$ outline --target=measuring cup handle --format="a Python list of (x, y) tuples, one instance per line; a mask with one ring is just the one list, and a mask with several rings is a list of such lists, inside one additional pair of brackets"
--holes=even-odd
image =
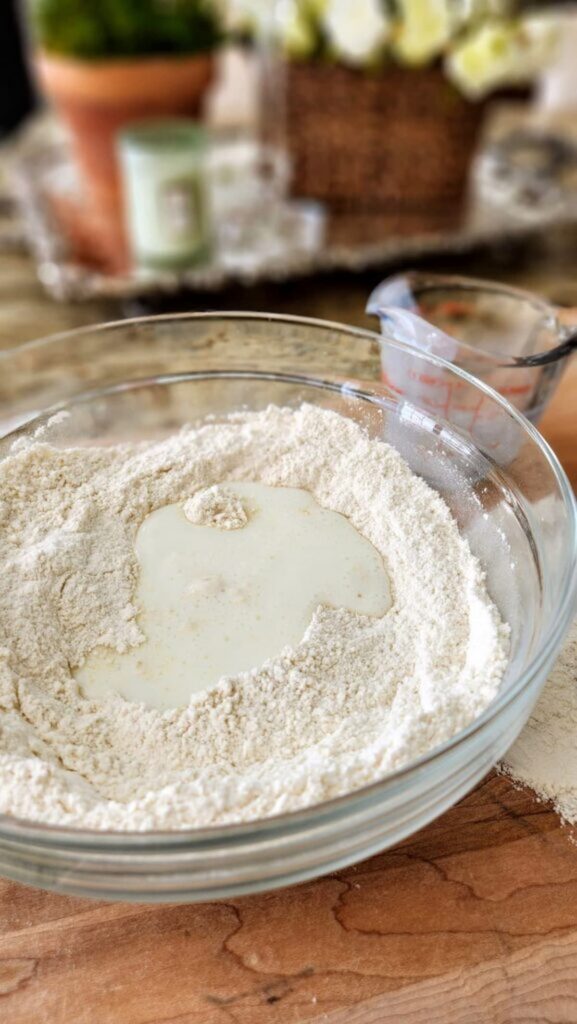
[(545, 366), (569, 357), (577, 348), (577, 308), (563, 308), (557, 310), (557, 318), (561, 326), (560, 343), (549, 351), (524, 358), (518, 361), (526, 366), (533, 367)]

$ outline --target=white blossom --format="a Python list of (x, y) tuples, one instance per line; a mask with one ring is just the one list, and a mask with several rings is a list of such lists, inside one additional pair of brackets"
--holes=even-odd
[(227, 27), (231, 30), (249, 31), (258, 33), (268, 30), (274, 20), (275, 0), (220, 0), (225, 7)]
[(332, 0), (328, 0), (321, 20), (335, 54), (345, 62), (355, 65), (364, 65), (381, 49), (389, 37), (390, 29), (390, 21), (385, 12), (383, 0)]
[(297, 0), (279, 0), (275, 8), (275, 29), (282, 42), (284, 50), (291, 56), (298, 57), (308, 57), (313, 50), (316, 40), (315, 24), (314, 19), (315, 9)]
[(393, 0), (315, 0), (210, 0), (214, 5), (226, 8), (228, 27), (251, 32), (256, 37), (278, 40), (290, 57), (309, 58), (327, 48), (330, 56), (349, 65), (367, 67), (392, 53), (401, 64), (422, 65), (444, 56), (447, 74), (462, 92), (474, 99), (502, 86), (533, 79), (547, 63), (554, 51), (559, 22), (558, 15), (536, 14), (515, 19), (507, 16), (512, 0)]
[(452, 12), (452, 0), (398, 0), (400, 16), (395, 42), (395, 50), (403, 63), (419, 65), (429, 61), (441, 53), (451, 38), (455, 27)]
[(470, 33), (454, 50), (446, 60), (447, 74), (462, 91), (472, 99), (479, 98), (499, 87), (531, 81), (545, 68), (554, 55), (558, 37), (559, 22), (555, 17), (537, 14), (516, 22), (489, 22)]
[(455, 24), (460, 25), (466, 24), (475, 21), (497, 17), (505, 17), (509, 16), (514, 8), (514, 3), (510, 0), (453, 0), (451, 5), (453, 17)]

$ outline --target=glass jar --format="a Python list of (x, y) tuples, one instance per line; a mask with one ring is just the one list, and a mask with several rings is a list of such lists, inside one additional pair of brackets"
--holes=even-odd
[(203, 128), (194, 122), (183, 120), (164, 120), (136, 123), (120, 132), (118, 147), (122, 176), (126, 226), (135, 264), (145, 270), (182, 269), (207, 261), (212, 250), (212, 230), (207, 178), (208, 154), (207, 136)]

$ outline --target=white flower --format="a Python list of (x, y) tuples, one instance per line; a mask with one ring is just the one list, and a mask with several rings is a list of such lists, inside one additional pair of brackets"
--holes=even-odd
[(313, 9), (309, 10), (303, 3), (296, 0), (279, 0), (275, 8), (276, 31), (282, 42), (284, 50), (292, 57), (308, 57), (315, 47), (316, 35), (313, 19)]
[(250, 31), (258, 33), (269, 30), (274, 21), (274, 0), (221, 0), (224, 4), (228, 28), (232, 30)]
[(510, 0), (456, 0), (451, 4), (453, 17), (455, 24), (461, 25), (480, 20), (497, 17), (506, 17), (510, 14), (511, 6)]
[(529, 58), (533, 63), (533, 74), (543, 70), (546, 66), (555, 56), (560, 39), (560, 31), (561, 23), (558, 15), (552, 14), (538, 13), (524, 18), (520, 24), (520, 31), (526, 45), (526, 51)]
[(447, 73), (462, 91), (473, 99), (479, 98), (498, 87), (531, 81), (550, 61), (554, 54), (558, 38), (559, 21), (553, 16), (535, 15), (516, 22), (494, 22), (485, 24), (473, 32), (459, 45), (447, 59)]
[(428, 62), (442, 51), (451, 37), (454, 27), (451, 0), (398, 0), (398, 4), (400, 17), (395, 38), (395, 50), (403, 62), (418, 65)]
[(322, 22), (330, 43), (338, 57), (348, 63), (355, 65), (363, 65), (381, 50), (389, 35), (390, 22), (384, 11), (383, 0), (327, 0)]

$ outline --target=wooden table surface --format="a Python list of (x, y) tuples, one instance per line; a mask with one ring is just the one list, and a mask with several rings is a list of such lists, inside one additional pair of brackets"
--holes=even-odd
[[(443, 817), (393, 850), (334, 875), (281, 892), (198, 906), (111, 905), (58, 896), (0, 880), (0, 1020), (12, 1024), (292, 1024), (309, 1021), (331, 1024), (538, 1024), (577, 1023), (577, 848), (553, 811), (494, 775)], [(0, 345), (7, 346), (41, 334), (111, 315), (110, 306), (58, 307), (42, 296), (27, 258), (16, 252), (0, 256)], [(362, 301), (371, 282), (352, 278), (346, 287), (326, 281), (245, 298), (246, 306), (307, 312), (362, 322)], [(469, 269), (522, 282), (577, 305), (577, 247), (557, 243), (553, 254)], [(542, 426), (577, 485), (575, 410), (577, 403), (577, 366), (574, 362)], [(237, 296), (221, 301), (230, 308), (239, 303)]]

